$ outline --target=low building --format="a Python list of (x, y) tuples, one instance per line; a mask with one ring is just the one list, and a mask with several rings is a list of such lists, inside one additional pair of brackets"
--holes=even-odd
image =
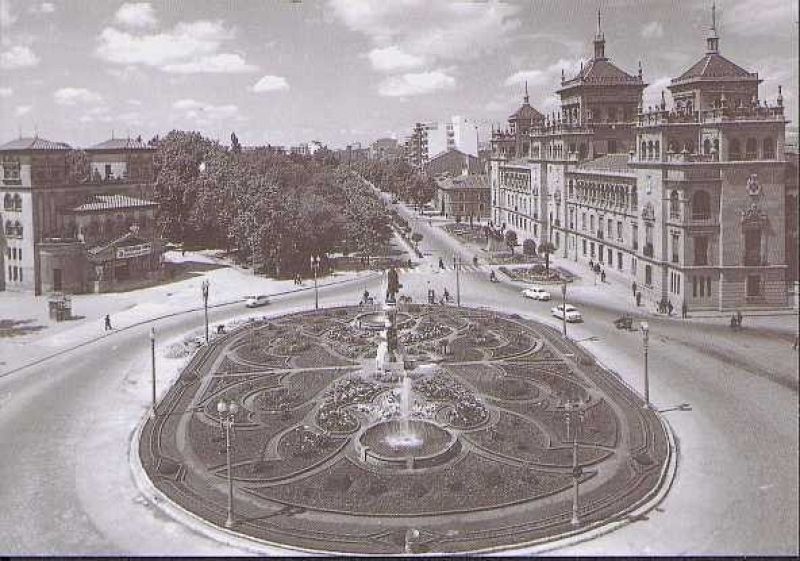
[(486, 175), (461, 175), (456, 177), (445, 177), (437, 180), (437, 190), (436, 205), (440, 213), (446, 217), (472, 222), (488, 219), (490, 215), (491, 205), (489, 183)]
[[(0, 146), (0, 222), (4, 226), (0, 230), (0, 289), (35, 293), (64, 292), (76, 293), (120, 287), (123, 280), (130, 282), (146, 281), (160, 273), (163, 245), (157, 233), (155, 216), (158, 204), (152, 201), (154, 173), (153, 158), (154, 150), (139, 139), (112, 139), (82, 151), (73, 149), (67, 144), (35, 137), (18, 139)], [(117, 254), (113, 266), (98, 260), (95, 250), (120, 240), (120, 246), (134, 233), (144, 240), (136, 257), (149, 256), (132, 264), (130, 251)]]
[(454, 176), (466, 174), (479, 174), (483, 172), (480, 166), (480, 162), (478, 158), (469, 154), (464, 153), (456, 149), (450, 149), (430, 159), (424, 166), (424, 170), (432, 177), (436, 177), (446, 175)]

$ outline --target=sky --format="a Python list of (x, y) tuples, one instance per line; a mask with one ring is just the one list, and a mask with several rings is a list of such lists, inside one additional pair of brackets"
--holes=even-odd
[[(233, 130), (243, 144), (295, 144), (316, 139), (334, 148), (387, 136), (403, 139), (417, 121), (443, 121), (456, 114), (479, 123), (481, 140), (487, 140), (491, 124), (501, 124), (521, 104), (526, 79), (532, 104), (543, 112), (555, 111), (562, 68), (569, 79), (590, 56), (600, 8), (608, 58), (633, 75), (640, 60), (647, 84), (645, 105), (657, 103), (666, 85), (704, 55), (712, 2), (688, 0), (531, 0), (518, 2), (421, 0), (171, 0), (144, 2), (105, 0), (0, 0), (0, 142), (34, 134), (85, 148), (113, 136), (149, 138), (176, 128), (200, 131), (227, 144)], [(759, 96), (773, 104), (781, 84), (789, 120), (798, 125), (798, 9), (795, 0), (718, 0), (716, 12), (721, 54), (764, 79)]]

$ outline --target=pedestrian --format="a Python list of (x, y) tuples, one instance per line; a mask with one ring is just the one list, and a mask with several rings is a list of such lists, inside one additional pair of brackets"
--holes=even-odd
[(604, 270), (605, 269), (601, 270), (601, 282), (605, 283), (606, 275)]
[(683, 301), (681, 308), (681, 311), (682, 319), (686, 319), (687, 318), (688, 308), (686, 301)]
[(632, 296), (635, 298), (637, 290), (637, 283), (634, 281), (633, 280), (632, 287)]
[(445, 266), (442, 258), (440, 256), (439, 261), (439, 268), (441, 269), (445, 269)]
[(641, 304), (641, 292), (637, 292), (636, 295), (636, 304), (638, 308)]
[(740, 310), (737, 310), (736, 314), (737, 324), (737, 325), (740, 329), (742, 325), (742, 314)]
[(670, 301), (672, 300), (668, 301), (667, 306), (668, 315), (671, 316), (672, 313), (674, 308), (672, 302)]
[(738, 327), (737, 320), (736, 314), (732, 314), (730, 321), (730, 326), (732, 330), (734, 330)]
[(593, 259), (590, 258), (589, 262), (589, 266), (592, 271), (594, 271), (594, 264)]
[(113, 330), (113, 328), (111, 322), (110, 315), (106, 314), (104, 320), (104, 330), (107, 331)]

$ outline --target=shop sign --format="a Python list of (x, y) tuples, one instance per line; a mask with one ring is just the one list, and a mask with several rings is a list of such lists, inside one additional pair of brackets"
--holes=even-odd
[(152, 253), (152, 244), (150, 242), (142, 244), (116, 248), (116, 259), (126, 259), (146, 255)]

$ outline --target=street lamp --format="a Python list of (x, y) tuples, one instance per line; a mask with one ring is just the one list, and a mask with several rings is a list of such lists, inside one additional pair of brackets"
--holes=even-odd
[(648, 358), (649, 326), (647, 322), (641, 322), (640, 329), (642, 334), (644, 357), (644, 403), (643, 407), (647, 409), (651, 408), (649, 396), (649, 383)]
[[(570, 424), (574, 425), (572, 430), (573, 458), (572, 466), (573, 486), (573, 495), (571, 525), (575, 526), (580, 525), (579, 510), (579, 484), (583, 471), (578, 461), (578, 442), (577, 438), (580, 427), (584, 419), (583, 402), (580, 400), (567, 402), (564, 406), (564, 411), (567, 433), (567, 440), (569, 440), (570, 432)], [(573, 421), (572, 416), (577, 413), (577, 422)]]
[(227, 402), (224, 400), (220, 400), (217, 405), (217, 409), (220, 415), (221, 422), (225, 428), (226, 438), (227, 471), (228, 485), (228, 499), (227, 518), (225, 523), (225, 527), (230, 528), (234, 525), (234, 520), (233, 483), (232, 476), (232, 445), (231, 434), (235, 421), (235, 416), (240, 407), (233, 401)]
[(563, 309), (562, 318), (562, 333), (564, 338), (567, 338), (567, 323), (566, 316), (567, 318), (566, 303), (567, 284), (565, 280), (561, 285), (562, 297), (562, 311)]
[(151, 351), (151, 370), (152, 392), (152, 406), (150, 415), (151, 419), (156, 417), (156, 373), (155, 350), (155, 328), (151, 327), (150, 333)]
[(315, 310), (319, 310), (318, 285), (318, 273), (320, 262), (320, 257), (312, 255), (310, 258), (310, 265), (314, 274), (315, 305)]
[(456, 275), (456, 286), (457, 304), (460, 308), (460, 268), (461, 264), (460, 255), (454, 254), (453, 258)]
[(205, 334), (205, 339), (207, 345), (209, 341), (208, 314), (208, 306), (209, 286), (209, 282), (206, 278), (201, 284), (202, 294), (204, 305)]

